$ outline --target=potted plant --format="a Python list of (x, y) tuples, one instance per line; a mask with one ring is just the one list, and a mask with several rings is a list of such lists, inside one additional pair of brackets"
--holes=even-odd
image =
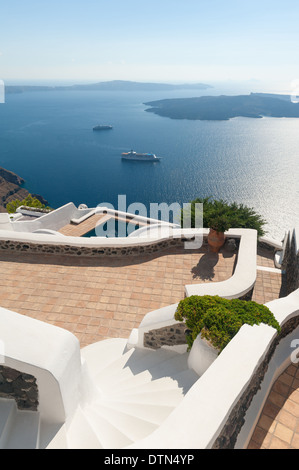
[(195, 208), (197, 203), (201, 203), (203, 206), (203, 227), (211, 229), (208, 238), (208, 242), (212, 251), (219, 251), (225, 240), (224, 232), (226, 232), (230, 227), (239, 228), (247, 228), (257, 230), (259, 237), (265, 234), (263, 227), (265, 222), (260, 215), (256, 213), (254, 209), (248, 207), (242, 204), (233, 203), (229, 203), (221, 199), (217, 200), (208, 197), (204, 198), (199, 198), (191, 201), (189, 210), (183, 209), (181, 212), (181, 224), (183, 228), (184, 216), (191, 218), (191, 228), (195, 228)]
[(216, 296), (208, 296), (210, 295), (198, 296), (194, 295), (181, 300), (178, 304), (174, 317), (176, 321), (184, 322), (187, 328), (186, 333), (186, 339), (191, 359), (190, 359), (200, 375), (204, 372), (237, 333), (243, 324), (256, 325), (263, 323), (268, 325), (276, 329), (278, 333), (281, 331), (280, 325), (271, 311), (266, 305), (259, 304), (253, 301), (248, 301), (237, 299), (227, 299)]
[(216, 216), (210, 218), (208, 226), (209, 226), (208, 243), (211, 251), (217, 253), (219, 252), (220, 248), (224, 245), (225, 241), (225, 233), (231, 226), (229, 221), (227, 217), (223, 216)]

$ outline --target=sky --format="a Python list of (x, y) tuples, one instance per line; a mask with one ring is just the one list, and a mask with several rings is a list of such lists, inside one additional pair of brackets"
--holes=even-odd
[(0, 77), (5, 83), (14, 80), (24, 81), (53, 80), (75, 83), (116, 80), (155, 81), (174, 83), (179, 82), (205, 82), (223, 80), (257, 80), (266, 81), (281, 80), (288, 84), (299, 83), (299, 0), (283, 1), (269, 0), (146, 0), (0, 0)]

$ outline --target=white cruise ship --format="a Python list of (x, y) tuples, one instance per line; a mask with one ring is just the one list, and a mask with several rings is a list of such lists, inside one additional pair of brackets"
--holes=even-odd
[(148, 161), (158, 161), (161, 159), (154, 154), (148, 153), (136, 153), (135, 151), (131, 150), (130, 152), (126, 152), (122, 153), (122, 158), (128, 160)]

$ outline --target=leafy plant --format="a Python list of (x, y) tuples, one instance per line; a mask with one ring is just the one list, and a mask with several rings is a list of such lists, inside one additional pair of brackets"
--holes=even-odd
[(237, 202), (229, 203), (222, 199), (218, 200), (214, 200), (209, 197), (204, 198), (198, 198), (190, 202), (190, 210), (182, 209), (181, 214), (181, 225), (183, 226), (184, 217), (188, 217), (191, 218), (191, 228), (195, 228), (195, 209), (197, 203), (203, 203), (203, 227), (212, 228), (218, 231), (227, 231), (230, 227), (239, 228), (248, 228), (257, 230), (259, 237), (265, 234), (264, 228), (265, 220), (260, 215), (256, 213), (254, 209), (241, 204), (235, 203)]
[(175, 319), (179, 321), (184, 321), (189, 331), (187, 335), (187, 342), (190, 349), (194, 341), (199, 334), (221, 352), (225, 347), (245, 323), (251, 325), (264, 323), (280, 331), (280, 327), (274, 316), (267, 306), (252, 301), (248, 301), (237, 299), (225, 299), (218, 296), (196, 296), (194, 295), (181, 300), (178, 305), (175, 315)]
[(51, 208), (47, 207), (43, 204), (35, 197), (33, 197), (30, 193), (25, 199), (21, 200), (17, 199), (10, 202), (6, 204), (6, 209), (8, 213), (15, 213), (17, 208), (21, 206), (34, 207), (32, 208), (46, 209), (51, 210)]
[(218, 232), (223, 232), (223, 233), (228, 230), (231, 226), (229, 220), (224, 216), (215, 216), (214, 218), (210, 220), (209, 228), (210, 228), (217, 231)]

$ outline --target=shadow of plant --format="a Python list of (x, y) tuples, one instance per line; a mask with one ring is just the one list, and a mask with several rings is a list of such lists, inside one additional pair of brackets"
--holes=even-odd
[(218, 253), (208, 252), (201, 257), (197, 265), (193, 267), (191, 271), (193, 276), (193, 279), (210, 280), (210, 281), (214, 279), (215, 273), (215, 269), (214, 269), (219, 259), (219, 257)]

